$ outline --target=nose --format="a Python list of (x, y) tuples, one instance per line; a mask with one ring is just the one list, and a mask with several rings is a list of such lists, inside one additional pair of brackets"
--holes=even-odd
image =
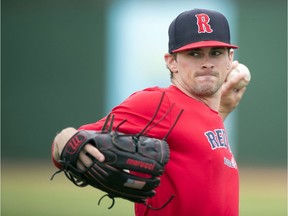
[(208, 57), (204, 57), (206, 58), (203, 58), (203, 61), (201, 67), (202, 65), (202, 69), (213, 69), (214, 68), (214, 64), (212, 60)]

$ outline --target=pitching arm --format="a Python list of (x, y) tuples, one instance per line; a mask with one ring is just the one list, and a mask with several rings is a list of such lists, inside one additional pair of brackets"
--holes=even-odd
[(231, 70), (227, 77), (226, 81), (225, 82), (222, 87), (221, 100), (220, 104), (219, 113), (224, 121), (229, 114), (238, 106), (245, 92), (246, 88), (249, 83), (251, 79), (250, 71), (249, 70), (245, 65), (241, 64), (237, 61), (234, 61), (232, 64)]

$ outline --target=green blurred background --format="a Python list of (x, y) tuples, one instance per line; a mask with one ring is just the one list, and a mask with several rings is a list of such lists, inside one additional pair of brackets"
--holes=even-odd
[[(107, 211), (105, 206), (96, 207), (101, 193), (85, 189), (77, 189), (61, 176), (50, 182), (49, 178), (55, 170), (50, 161), (51, 142), (57, 131), (68, 126), (78, 127), (83, 124), (95, 121), (105, 114), (105, 98), (107, 62), (107, 9), (117, 1), (106, 0), (1, 0), (1, 7), (1, 112), (1, 196), (1, 208), (3, 216), (30, 215), (77, 215), (84, 211), (89, 215), (132, 215), (132, 204), (120, 200), (115, 209)], [(239, 51), (237, 56), (239, 61), (244, 63), (251, 69), (252, 81), (237, 111), (237, 127), (238, 135), (237, 158), (241, 179), (241, 216), (264, 215), (286, 215), (286, 188), (287, 178), (286, 173), (287, 149), (287, 0), (267, 0), (231, 0), (238, 8), (237, 22)], [(165, 1), (157, 0), (162, 3), (165, 11)], [(89, 198), (84, 198), (88, 194)]]

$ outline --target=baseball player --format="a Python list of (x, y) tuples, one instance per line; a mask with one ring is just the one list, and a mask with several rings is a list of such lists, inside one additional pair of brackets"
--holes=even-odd
[[(249, 71), (245, 66), (233, 60), (234, 52), (238, 47), (230, 43), (230, 34), (229, 25), (224, 15), (215, 11), (203, 9), (194, 9), (182, 13), (174, 19), (169, 28), (169, 51), (164, 57), (167, 67), (170, 71), (171, 85), (165, 88), (151, 87), (134, 93), (120, 104), (112, 109), (110, 115), (113, 114), (114, 120), (113, 128), (124, 134), (137, 134), (153, 119), (145, 131), (145, 135), (158, 139), (163, 139), (171, 127), (173, 127), (167, 139), (170, 150), (170, 158), (160, 179), (160, 185), (155, 189), (156, 193), (153, 197), (147, 199), (147, 205), (135, 202), (135, 216), (173, 216), (177, 215), (186, 216), (196, 215), (201, 216), (237, 216), (239, 212), (239, 180), (237, 163), (229, 146), (229, 142), (223, 121), (227, 116), (238, 104), (241, 99), (250, 80)], [(107, 120), (107, 115), (97, 122), (84, 125), (77, 130), (73, 128), (68, 128), (59, 133), (54, 141), (52, 151), (52, 158), (55, 165), (60, 168), (59, 159), (62, 151), (68, 139), (80, 130), (100, 131)], [(77, 166), (83, 170), (87, 168), (91, 162), (91, 157), (87, 157), (87, 152), (101, 163), (105, 163), (105, 156), (93, 144), (87, 144), (79, 155)], [(173, 197), (165, 207), (154, 211), (149, 206), (159, 207), (166, 203), (169, 197)], [(163, 97), (160, 106), (158, 100)], [(157, 109), (157, 115), (153, 117)], [(66, 137), (62, 136), (65, 131)]]

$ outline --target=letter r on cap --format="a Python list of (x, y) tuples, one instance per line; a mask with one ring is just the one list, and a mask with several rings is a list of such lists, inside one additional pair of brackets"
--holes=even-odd
[(202, 13), (200, 14), (196, 14), (195, 17), (197, 18), (198, 32), (199, 33), (212, 33), (213, 31), (209, 23), (210, 19), (210, 17), (206, 14)]

